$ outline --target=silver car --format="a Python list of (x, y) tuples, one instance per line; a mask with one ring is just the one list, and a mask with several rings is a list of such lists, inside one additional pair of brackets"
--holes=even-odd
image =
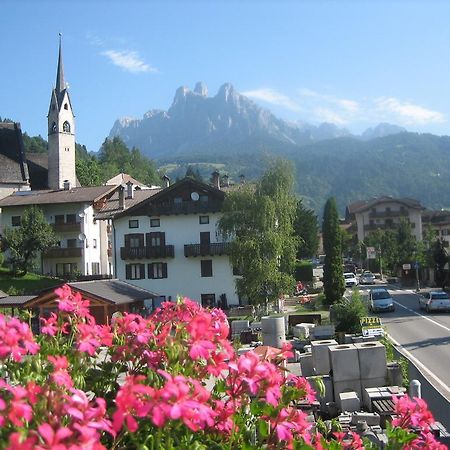
[(432, 291), (430, 292), (423, 292), (419, 297), (419, 308), (424, 309), (428, 312), (435, 311), (442, 311), (440, 310), (450, 311), (450, 297), (446, 292), (442, 291)]
[(395, 305), (392, 297), (386, 288), (375, 288), (370, 290), (369, 295), (369, 310), (373, 312), (395, 311)]
[(361, 285), (366, 284), (375, 284), (375, 276), (369, 271), (365, 271), (360, 277), (360, 281), (359, 281)]

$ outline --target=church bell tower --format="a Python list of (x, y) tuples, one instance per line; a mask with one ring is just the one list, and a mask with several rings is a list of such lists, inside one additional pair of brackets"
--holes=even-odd
[(52, 91), (50, 105), (48, 115), (48, 188), (56, 190), (76, 186), (75, 159), (75, 125), (74, 116), (68, 91), (64, 78), (62, 55), (61, 35), (60, 33), (59, 44), (59, 52), (56, 85)]

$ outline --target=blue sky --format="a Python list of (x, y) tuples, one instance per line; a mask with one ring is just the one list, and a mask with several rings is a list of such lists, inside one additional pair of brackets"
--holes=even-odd
[(197, 81), (205, 81), (212, 96), (224, 82), (230, 82), (240, 91), (281, 118), (312, 123), (331, 122), (357, 133), (382, 121), (399, 124), (413, 131), (450, 135), (450, 2), (443, 1), (295, 1), (163, 1), (60, 1), (42, 1), (2, 0), (0, 13), (1, 51), (0, 80), (0, 115), (21, 122), (23, 131), (47, 138), (46, 116), (52, 87), (55, 83), (59, 31), (63, 34), (64, 67), (76, 119), (76, 140), (96, 152), (118, 117), (141, 117), (150, 109), (168, 109), (177, 88), (182, 85), (193, 88)]

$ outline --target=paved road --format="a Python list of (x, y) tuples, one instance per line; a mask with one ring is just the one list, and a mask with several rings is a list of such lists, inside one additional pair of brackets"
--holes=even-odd
[(396, 311), (391, 313), (384, 313), (380, 315), (382, 321), (391, 337), (401, 345), (415, 359), (415, 363), (426, 377), (449, 401), (450, 398), (450, 313), (426, 313), (418, 308), (418, 296), (410, 290), (389, 289), (396, 304)]

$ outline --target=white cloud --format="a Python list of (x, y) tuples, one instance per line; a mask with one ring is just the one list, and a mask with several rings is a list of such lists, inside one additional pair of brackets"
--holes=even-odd
[(349, 120), (337, 112), (331, 109), (322, 107), (317, 107), (312, 111), (315, 119), (320, 122), (327, 122), (332, 123), (338, 125), (344, 125), (349, 123)]
[(289, 97), (275, 90), (268, 88), (263, 88), (244, 92), (242, 94), (248, 97), (260, 100), (270, 104), (280, 106), (292, 111), (300, 111), (301, 109), (299, 105)]
[(115, 65), (122, 68), (123, 70), (134, 73), (138, 73), (143, 72), (152, 73), (159, 72), (154, 68), (144, 62), (136, 51), (126, 51), (108, 50), (100, 53), (105, 56)]
[(398, 117), (399, 121), (405, 124), (414, 124), (437, 123), (445, 122), (445, 118), (444, 114), (423, 107), (409, 102), (403, 102), (394, 97), (381, 97), (374, 101), (376, 109), (380, 114), (392, 114)]

